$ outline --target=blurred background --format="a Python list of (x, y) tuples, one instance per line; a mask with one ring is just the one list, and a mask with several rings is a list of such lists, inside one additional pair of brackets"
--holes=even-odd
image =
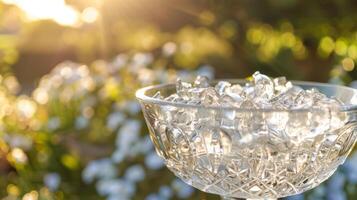
[[(357, 87), (355, 66), (357, 61), (357, 2), (352, 0), (299, 1), (291, 0), (97, 0), (0, 0), (0, 198), (5, 200), (96, 199), (124, 200), (129, 199), (163, 200), (170, 199), (219, 199), (218, 197), (197, 191), (178, 180), (165, 167), (153, 149), (138, 104), (135, 100), (133, 91), (143, 86), (163, 82), (172, 82), (179, 76), (189, 79), (198, 74), (219, 78), (245, 78), (257, 70), (271, 76), (285, 76), (289, 79), (328, 82)], [(313, 190), (288, 199), (307, 199), (350, 200), (357, 199), (357, 153), (352, 153), (350, 157), (332, 178)]]

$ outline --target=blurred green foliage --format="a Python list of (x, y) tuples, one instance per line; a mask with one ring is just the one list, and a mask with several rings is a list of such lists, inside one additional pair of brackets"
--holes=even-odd
[[(96, 8), (101, 15), (92, 23), (83, 22), (79, 25), (65, 27), (48, 20), (28, 22), (24, 23), (22, 16), (11, 17), (15, 11), (22, 12), (13, 6), (1, 6), (3, 30), (11, 29), (11, 40), (7, 38), (1, 47), (7, 56), (6, 63), (13, 64), (20, 54), (18, 62), (15, 66), (15, 71), (21, 72), (29, 62), (39, 75), (28, 78), (20, 76), (20, 80), (30, 81), (42, 75), (61, 60), (69, 59), (80, 62), (89, 63), (99, 58), (109, 59), (120, 52), (155, 51), (168, 42), (174, 42), (178, 44), (174, 61), (179, 67), (192, 69), (201, 64), (210, 64), (216, 67), (217, 77), (243, 77), (258, 69), (270, 75), (286, 75), (292, 79), (301, 79), (323, 81), (331, 79), (336, 82), (349, 82), (356, 77), (354, 66), (357, 58), (356, 13), (356, 2), (345, 0), (331, 0), (320, 2), (266, 0), (262, 1), (227, 0), (223, 1), (205, 0), (198, 1), (176, 0), (168, 2), (161, 0), (146, 1), (138, 0), (128, 2), (108, 0), (102, 1), (91, 1), (71, 0), (66, 3), (75, 7), (80, 15), (87, 7)], [(44, 65), (40, 71), (36, 69), (35, 65)], [(45, 60), (39, 61), (41, 56), (46, 56)], [(5, 28), (11, 24), (11, 28)]]

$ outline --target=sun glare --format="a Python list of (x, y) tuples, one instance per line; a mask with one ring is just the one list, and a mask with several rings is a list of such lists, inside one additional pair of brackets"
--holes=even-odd
[(80, 15), (77, 10), (70, 6), (65, 3), (65, 0), (8, 0), (3, 0), (4, 3), (16, 5), (25, 12), (26, 16), (29, 20), (51, 19), (62, 25), (69, 26), (76, 26), (79, 22)]
[(87, 7), (89, 8), (84, 9), (81, 15), (82, 21), (83, 21), (87, 23), (91, 23), (95, 22), (98, 16), (98, 10), (96, 8), (92, 7)]

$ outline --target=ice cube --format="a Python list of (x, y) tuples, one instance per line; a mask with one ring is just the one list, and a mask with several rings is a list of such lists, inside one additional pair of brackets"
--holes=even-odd
[(152, 97), (158, 99), (163, 99), (163, 96), (162, 96), (160, 91), (156, 92)]
[(229, 82), (225, 81), (220, 81), (216, 84), (215, 89), (219, 95), (223, 95), (225, 93), (226, 89), (228, 89), (231, 85)]
[[(284, 92), (289, 89), (290, 85), (291, 87), (291, 82), (288, 82), (287, 81), (285, 77), (278, 77), (273, 79), (274, 84), (274, 88), (277, 94), (280, 94)], [(288, 85), (286, 84), (288, 83)]]
[(210, 88), (206, 88), (201, 94), (201, 100), (202, 104), (206, 106), (213, 105), (219, 105), (219, 96), (215, 89), (214, 90), (211, 86)]
[(189, 92), (188, 92), (192, 87), (191, 83), (184, 82), (180, 79), (177, 79), (176, 86), (176, 91), (179, 96), (184, 99), (187, 100), (189, 99)]
[(210, 86), (209, 81), (209, 79), (205, 76), (197, 76), (197, 77), (194, 82), (193, 86), (197, 88), (206, 88)]
[(255, 93), (257, 98), (262, 98), (269, 99), (273, 97), (274, 93), (274, 84), (272, 80), (267, 76), (262, 74), (259, 72), (255, 72), (253, 75), (254, 85), (255, 83), (254, 87)]
[(243, 92), (243, 90), (242, 86), (238, 84), (235, 84), (231, 86), (226, 89), (227, 94), (228, 93), (231, 93), (239, 95)]

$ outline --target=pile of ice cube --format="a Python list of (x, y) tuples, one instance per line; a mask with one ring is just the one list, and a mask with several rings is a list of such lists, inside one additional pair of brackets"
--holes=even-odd
[(328, 97), (314, 88), (306, 90), (298, 86), (294, 85), (284, 77), (271, 78), (256, 71), (245, 85), (235, 84), (225, 81), (218, 82), (214, 87), (210, 85), (207, 77), (202, 76), (198, 76), (193, 83), (184, 82), (178, 79), (176, 85), (176, 93), (164, 98), (159, 92), (152, 97), (162, 99), (166, 101), (208, 106), (235, 107), (249, 109), (296, 109), (326, 106), (331, 107), (338, 107), (342, 104), (337, 99)]

